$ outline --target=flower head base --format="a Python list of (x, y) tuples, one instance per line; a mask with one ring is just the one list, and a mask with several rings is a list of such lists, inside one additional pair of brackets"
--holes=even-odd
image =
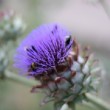
[(17, 68), (20, 68), (22, 73), (27, 74), (31, 76), (40, 81), (41, 85), (38, 85), (32, 88), (32, 92), (39, 91), (41, 91), (46, 94), (46, 96), (42, 102), (41, 104), (44, 104), (52, 100), (57, 104), (58, 103), (66, 103), (71, 102), (75, 103), (78, 99), (83, 100), (84, 98), (84, 94), (89, 91), (96, 90), (96, 85), (93, 84), (97, 81), (97, 78), (92, 74), (97, 71), (92, 71), (96, 68), (96, 70), (97, 70), (97, 66), (94, 66), (97, 61), (95, 60), (94, 59), (93, 55), (89, 53), (88, 48), (84, 48), (83, 50), (80, 49), (76, 41), (72, 39), (71, 35), (67, 31), (57, 24), (51, 24), (49, 25), (44, 25), (32, 31), (28, 36), (21, 44), (17, 51), (19, 51), (18, 52), (15, 58), (15, 64)]

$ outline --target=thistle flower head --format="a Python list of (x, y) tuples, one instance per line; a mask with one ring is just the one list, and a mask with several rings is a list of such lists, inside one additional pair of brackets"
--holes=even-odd
[(30, 75), (40, 82), (40, 85), (38, 85), (32, 88), (32, 92), (40, 91), (41, 92), (45, 93), (46, 97), (43, 100), (41, 104), (44, 104), (50, 101), (54, 100), (55, 104), (56, 105), (60, 103), (62, 104), (71, 102), (76, 103), (79, 99), (81, 102), (84, 98), (84, 93), (92, 91), (96, 91), (96, 82), (99, 82), (97, 78), (98, 77), (95, 77), (93, 73), (98, 71), (95, 70), (98, 70), (97, 66), (94, 64), (98, 61), (94, 60), (93, 54), (90, 54), (89, 49), (87, 48), (83, 48), (85, 49), (80, 48), (76, 41), (72, 39), (71, 35), (63, 28), (60, 25), (56, 24), (51, 24), (49, 25), (43, 25), (38, 28), (33, 30), (21, 44), (17, 50), (18, 51), (15, 58), (15, 66), (20, 69), (22, 73), (29, 75)]
[(18, 49), (18, 53), (20, 53), (16, 55), (16, 67), (20, 68), (21, 69), (23, 73), (28, 73), (31, 75), (45, 74), (51, 72), (49, 71), (56, 70), (57, 72), (57, 67), (65, 62), (66, 58), (68, 55), (72, 45), (73, 41), (71, 38), (70, 33), (67, 32), (67, 31), (57, 24), (52, 24), (48, 25), (43, 25), (38, 28), (33, 30), (24, 41), (23, 41)]

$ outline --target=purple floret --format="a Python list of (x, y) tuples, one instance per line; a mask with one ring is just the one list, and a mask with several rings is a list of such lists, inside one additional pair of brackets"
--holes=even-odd
[(21, 70), (19, 71), (23, 74), (28, 74), (26, 73), (33, 75), (43, 74), (43, 73), (47, 72), (52, 69), (56, 68), (56, 66), (60, 65), (65, 62), (65, 60), (68, 55), (72, 45), (73, 41), (71, 38), (70, 33), (68, 32), (63, 28), (57, 24), (51, 24), (47, 25), (43, 25), (33, 30), (23, 41), (19, 47), (18, 47), (16, 56), (15, 57), (15, 66)]

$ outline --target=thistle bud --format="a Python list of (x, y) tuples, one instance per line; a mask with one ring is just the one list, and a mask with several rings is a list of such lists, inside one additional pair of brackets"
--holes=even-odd
[(16, 39), (16, 36), (20, 35), (24, 30), (26, 26), (25, 25), (21, 18), (21, 17), (16, 14), (15, 13), (13, 10), (6, 10), (8, 11), (4, 11), (0, 12), (0, 40), (2, 40), (2, 42), (5, 41), (12, 39)]
[[(46, 96), (42, 102), (42, 104), (44, 104), (52, 100), (55, 103), (59, 103), (59, 102), (63, 103), (67, 103), (71, 102), (75, 103), (79, 98), (81, 102), (85, 98), (83, 97), (85, 93), (91, 91), (95, 91), (96, 85), (93, 85), (93, 81), (94, 77), (92, 76), (95, 62), (93, 55), (89, 54), (88, 50), (87, 48), (81, 49), (75, 39), (72, 38), (70, 33), (68, 32), (58, 24), (51, 24), (49, 25), (43, 25), (38, 28), (33, 30), (28, 36), (21, 44), (17, 50), (17, 53), (15, 57), (15, 66), (20, 69), (21, 74), (26, 74), (33, 77), (40, 82), (40, 85), (38, 85), (32, 88), (32, 92), (35, 92), (40, 90), (40, 92), (42, 91)], [(97, 79), (96, 77), (95, 82)]]

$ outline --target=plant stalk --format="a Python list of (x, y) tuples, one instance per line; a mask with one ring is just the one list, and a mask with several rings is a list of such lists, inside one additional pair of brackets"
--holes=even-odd
[(37, 83), (37, 81), (27, 78), (24, 77), (13, 73), (8, 71), (5, 71), (4, 74), (5, 79), (7, 79), (15, 82), (20, 83), (22, 84), (30, 87), (36, 85)]
[(101, 109), (99, 110), (110, 110), (110, 105), (108, 104), (104, 101), (98, 97), (88, 93), (85, 94), (85, 95), (89, 102), (90, 102), (99, 108)]

